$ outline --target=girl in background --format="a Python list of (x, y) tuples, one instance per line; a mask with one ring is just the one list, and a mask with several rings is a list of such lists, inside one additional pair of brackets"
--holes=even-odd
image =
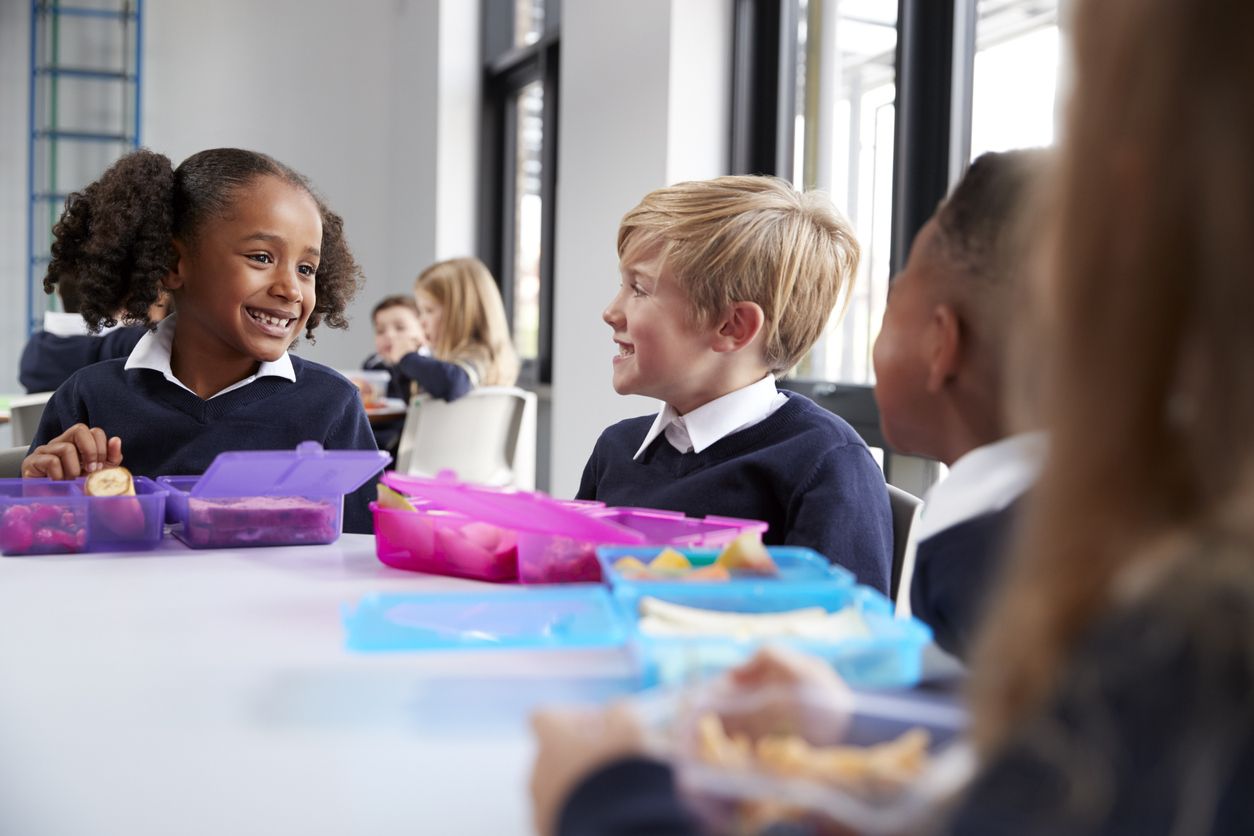
[(496, 284), (488, 268), (476, 258), (456, 258), (433, 264), (420, 274), (414, 286), (420, 321), (432, 356), (424, 356), (415, 350), (399, 358), (395, 364), (399, 372), (431, 396), (448, 401), (456, 400), (478, 386), (507, 386), (516, 383), (519, 362), (511, 341), (503, 304)]

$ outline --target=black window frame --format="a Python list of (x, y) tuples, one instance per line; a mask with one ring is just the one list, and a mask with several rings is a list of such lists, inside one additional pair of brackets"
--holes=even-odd
[(544, 28), (537, 42), (519, 47), (514, 44), (515, 0), (482, 0), (481, 53), (483, 57), (482, 90), (478, 254), (498, 281), (512, 331), (516, 285), (513, 258), (516, 194), (516, 96), (525, 86), (540, 81), (544, 100), (541, 179), (540, 309), (537, 358), (524, 360), (518, 383), (531, 386), (551, 383), (557, 174), (560, 59), (560, 0), (544, 0)]
[[(954, 29), (958, 6), (977, 0), (898, 0), (893, 190), (890, 265), (894, 275), (902, 269), (915, 236), (947, 193), (950, 176), (950, 142), (953, 128), (952, 87), (955, 38)], [(733, 38), (732, 112), (730, 141), (732, 174), (772, 174), (792, 181), (796, 92), (796, 33), (800, 10), (799, 0), (735, 0)], [(780, 381), (780, 387), (803, 393), (850, 423), (869, 445), (892, 451), (881, 432), (872, 386), (791, 378)], [(973, 61), (973, 47), (957, 60)], [(963, 100), (969, 112), (970, 95)]]

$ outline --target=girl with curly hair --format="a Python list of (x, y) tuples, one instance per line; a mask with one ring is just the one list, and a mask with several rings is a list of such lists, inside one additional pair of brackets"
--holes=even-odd
[[(361, 272), (344, 239), (341, 217), (328, 210), (301, 175), (264, 154), (238, 149), (213, 149), (194, 154), (175, 169), (167, 157), (142, 149), (122, 158), (82, 192), (72, 194), (57, 226), (45, 289), (51, 292), (60, 281), (73, 276), (81, 294), (80, 312), (93, 331), (123, 321), (147, 325), (149, 307), (168, 290), (175, 312), (142, 338), (128, 357), (80, 368), (51, 397), (22, 470), (24, 476), (70, 479), (124, 462), (135, 473), (150, 476), (202, 472), (224, 450), (290, 448), (311, 439), (330, 449), (375, 449), (375, 442), (355, 387), (333, 370), (287, 353), (303, 329), (311, 339), (318, 324), (346, 328), (345, 307), (362, 283)], [(369, 484), (345, 502), (345, 531), (369, 531)]]

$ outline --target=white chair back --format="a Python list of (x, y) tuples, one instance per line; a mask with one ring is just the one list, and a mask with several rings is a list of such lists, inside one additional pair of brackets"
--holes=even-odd
[(453, 470), (462, 481), (493, 486), (533, 490), (535, 486), (536, 398), (534, 393), (515, 387), (481, 387), (451, 403), (421, 395), (411, 401), (399, 443), (396, 470), (406, 474), (433, 476), (443, 469)]
[(19, 446), (10, 448), (0, 448), (0, 478), (17, 478), (21, 476), (21, 465), (27, 453), (27, 446)]
[(46, 404), (53, 392), (44, 392), (15, 397), (10, 400), (10, 411), (11, 443), (15, 446), (28, 446), (33, 441)]

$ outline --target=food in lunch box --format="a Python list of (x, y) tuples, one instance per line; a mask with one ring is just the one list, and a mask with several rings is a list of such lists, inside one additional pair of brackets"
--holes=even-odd
[(680, 552), (672, 548), (665, 548), (647, 564), (634, 556), (625, 556), (615, 561), (613, 567), (621, 575), (630, 580), (672, 580), (717, 582), (730, 580), (735, 573), (759, 575), (778, 575), (778, 569), (757, 533), (751, 532), (739, 536), (723, 549), (712, 564), (694, 568), (690, 560)]
[(325, 543), (336, 539), (340, 500), (329, 501), (296, 497), (271, 497), (261, 496), (236, 499), (210, 499), (190, 497), (188, 503), (188, 516), (183, 536), (190, 545), (201, 547), (228, 547), (232, 545)]
[(11, 504), (0, 517), (0, 549), (7, 554), (37, 554), (70, 553), (84, 551), (87, 536), (81, 506), (41, 503)]
[(848, 789), (866, 797), (880, 796), (897, 792), (918, 778), (929, 763), (930, 734), (922, 728), (914, 728), (887, 742), (866, 747), (849, 745), (813, 746), (798, 734), (770, 734), (752, 740), (745, 734), (728, 734), (717, 714), (707, 713), (699, 718), (697, 728), (698, 757), (702, 762), (715, 766), (742, 769), (756, 769), (779, 777), (803, 779)]
[(721, 611), (685, 606), (645, 596), (639, 603), (639, 629), (643, 634), (660, 637), (717, 637), (744, 640), (775, 638), (797, 638), (815, 641), (832, 642), (871, 637), (871, 632), (858, 607), (849, 607), (833, 612), (817, 606), (781, 612), (754, 613)]
[(107, 533), (124, 540), (142, 538), (146, 527), (144, 509), (135, 493), (133, 476), (126, 467), (114, 466), (98, 470), (88, 475), (84, 483), (84, 491), (88, 496), (102, 499), (90, 505), (93, 530), (99, 527), (101, 537)]
[(384, 484), (380, 483), (376, 486), (377, 490), (377, 499), (379, 507), (405, 511), (415, 511), (416, 509), (413, 505), (405, 496)]

